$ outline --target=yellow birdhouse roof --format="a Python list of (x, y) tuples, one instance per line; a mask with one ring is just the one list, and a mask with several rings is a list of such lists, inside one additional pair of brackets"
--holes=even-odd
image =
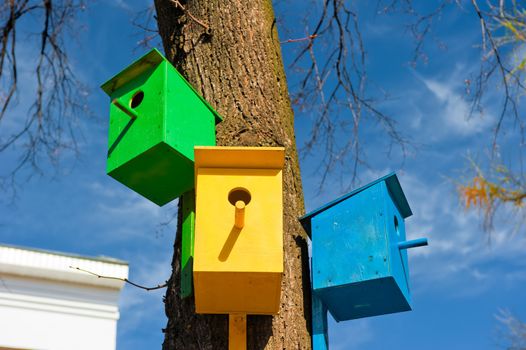
[(282, 169), (284, 165), (284, 147), (219, 147), (195, 146), (194, 151), (196, 168), (216, 168), (249, 169)]

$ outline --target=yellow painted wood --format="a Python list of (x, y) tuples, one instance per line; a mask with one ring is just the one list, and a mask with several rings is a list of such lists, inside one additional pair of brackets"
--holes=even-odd
[[(283, 231), (282, 167), (284, 162), (284, 148), (206, 147), (195, 147), (196, 185), (196, 219), (194, 251), (194, 280), (196, 312), (207, 313), (275, 314), (279, 311), (281, 282), (283, 267)], [(244, 205), (243, 214), (244, 218), (242, 228), (236, 227), (236, 204), (240, 200)], [(224, 168), (219, 160), (224, 161)]]
[(235, 204), (235, 227), (241, 230), (244, 226), (244, 222), (245, 208), (246, 204), (243, 200), (238, 200)]
[(246, 350), (247, 345), (246, 344), (246, 314), (229, 314), (229, 350)]
[(232, 168), (255, 169), (282, 169), (284, 164), (284, 147), (228, 147), (206, 146), (194, 146), (195, 167), (208, 168)]
[(223, 272), (197, 271), (194, 264), (194, 290), (196, 313), (224, 314), (236, 312), (240, 313), (245, 312), (248, 314), (260, 314), (265, 315), (278, 313), (280, 302), (280, 289), (282, 272)]

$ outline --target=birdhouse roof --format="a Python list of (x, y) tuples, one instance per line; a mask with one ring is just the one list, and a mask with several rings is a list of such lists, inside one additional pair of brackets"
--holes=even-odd
[(216, 124), (222, 121), (223, 119), (210, 105), (194, 88), (171, 64), (155, 47), (153, 49), (120, 72), (100, 86), (108, 95), (110, 95), (122, 86), (131, 80), (149, 69), (157, 66), (164, 61), (171, 65), (180, 77), (187, 85), (200, 99), (214, 115)]
[(194, 156), (195, 168), (217, 168), (240, 169), (282, 169), (284, 164), (284, 147), (228, 147), (206, 146), (195, 146), (194, 151)]
[(311, 235), (311, 218), (326, 210), (351, 197), (383, 181), (385, 182), (390, 193), (400, 212), (404, 219), (412, 215), (412, 212), (397, 177), (395, 173), (393, 172), (366, 185), (352, 191), (300, 217), (299, 219), (310, 238)]

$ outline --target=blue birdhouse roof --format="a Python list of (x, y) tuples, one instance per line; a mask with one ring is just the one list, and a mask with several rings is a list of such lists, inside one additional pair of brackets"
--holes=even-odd
[(402, 189), (399, 181), (395, 173), (393, 172), (374, 181), (366, 185), (352, 191), (318, 208), (300, 217), (299, 220), (310, 238), (311, 235), (311, 218), (326, 210), (351, 197), (385, 180), (385, 182), (390, 193), (401, 214), (404, 219), (412, 215), (412, 212)]

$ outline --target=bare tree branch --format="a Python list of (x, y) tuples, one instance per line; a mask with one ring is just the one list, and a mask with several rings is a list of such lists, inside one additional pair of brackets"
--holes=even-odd
[(526, 324), (522, 322), (517, 318), (508, 310), (499, 310), (499, 313), (495, 317), (500, 324), (507, 328), (502, 334), (502, 338), (507, 340), (506, 349), (511, 350), (522, 350), (526, 349)]
[(77, 267), (71, 266), (69, 266), (70, 268), (84, 272), (97, 277), (98, 278), (116, 280), (122, 281), (129, 284), (141, 289), (148, 291), (156, 290), (164, 288), (166, 288), (168, 284), (168, 282), (163, 283), (153, 287), (146, 287), (139, 284), (133, 282), (126, 278), (115, 277), (111, 276), (100, 275), (96, 273)]
[[(497, 139), (501, 130), (503, 121), (511, 104), (512, 114), (521, 126), (521, 134), (524, 130), (518, 111), (516, 100), (517, 97), (511, 92), (510, 81), (514, 81), (521, 86), (522, 84), (513, 73), (513, 72), (506, 67), (499, 51), (499, 46), (495, 40), (485, 18), (486, 16), (480, 9), (476, 0), (471, 0), (472, 4), (475, 11), (480, 20), (482, 37), (482, 48), (490, 53), (488, 58), (493, 56), (495, 60), (493, 66), (487, 71), (482, 70), (479, 76), (480, 83), (478, 84), (479, 88), (475, 96), (474, 105), (480, 105), (485, 86), (482, 82), (487, 82), (489, 78), (494, 72), (496, 67), (501, 76), (501, 81), (504, 88), (504, 101), (495, 129), (492, 146), (495, 151), (497, 145)], [(498, 16), (503, 15), (503, 5), (498, 7)], [(489, 41), (489, 48), (488, 48), (486, 40)], [(490, 17), (496, 15), (491, 13)]]
[(317, 35), (309, 35), (307, 36), (302, 38), (292, 39), (288, 39), (284, 41), (281, 41), (280, 44), (288, 43), (292, 43), (311, 40), (316, 39)]
[(367, 95), (366, 55), (361, 33), (358, 14), (343, 0), (325, 0), (319, 16), (312, 31), (307, 26), (305, 38), (295, 41), (287, 40), (282, 43), (297, 42), (304, 43), (288, 68), (302, 72), (302, 77), (296, 89), (292, 93), (292, 102), (303, 111), (311, 111), (315, 116), (309, 138), (301, 149), (303, 157), (311, 155), (315, 149), (323, 153), (319, 190), (322, 189), (330, 174), (338, 168), (344, 166), (351, 158), (350, 181), (347, 186), (352, 185), (357, 178), (357, 166), (366, 164), (360, 136), (363, 122), (378, 124), (390, 138), (390, 142), (399, 146), (405, 158), (409, 141), (398, 129), (395, 120), (376, 107), (376, 101)]
[(132, 21), (132, 25), (138, 29), (138, 32), (134, 34), (140, 37), (137, 43), (137, 48), (150, 48), (158, 45), (160, 41), (160, 37), (158, 31), (156, 23), (155, 8), (153, 1), (148, 7), (136, 13)]
[[(84, 87), (77, 79), (69, 62), (64, 37), (70, 34), (75, 25), (76, 15), (85, 8), (82, 0), (8, 0), (0, 8), (0, 83), (5, 93), (0, 93), (0, 155), (8, 151), (18, 154), (18, 160), (9, 166), (4, 166), (0, 175), (0, 189), (14, 188), (18, 174), (25, 169), (30, 169), (30, 174), (43, 173), (42, 168), (43, 163), (47, 162), (56, 167), (65, 152), (78, 153), (77, 139), (80, 135), (76, 124), (78, 116), (88, 114), (85, 99), (86, 95)], [(25, 58), (22, 67), (25, 72), (34, 70), (35, 88), (33, 100), (25, 118), (13, 109), (18, 103), (17, 96), (20, 92), (19, 75), (20, 67), (17, 58), (17, 44), (20, 40), (21, 29), (25, 31), (30, 40), (34, 40), (35, 36), (28, 33), (28, 28), (21, 27), (20, 20), (30, 16), (42, 22), (38, 38), (38, 49), (35, 60)], [(12, 118), (11, 124), (19, 127), (7, 129), (6, 118)], [(31, 82), (25, 82), (25, 86), (31, 86)], [(24, 96), (29, 92), (24, 91)], [(24, 102), (28, 102), (25, 96)]]
[(210, 27), (201, 20), (192, 15), (192, 13), (186, 9), (186, 8), (180, 1), (176, 0), (170, 0), (174, 5), (182, 10), (185, 14), (187, 16), (194, 22), (196, 23), (205, 29), (207, 33), (210, 33)]

